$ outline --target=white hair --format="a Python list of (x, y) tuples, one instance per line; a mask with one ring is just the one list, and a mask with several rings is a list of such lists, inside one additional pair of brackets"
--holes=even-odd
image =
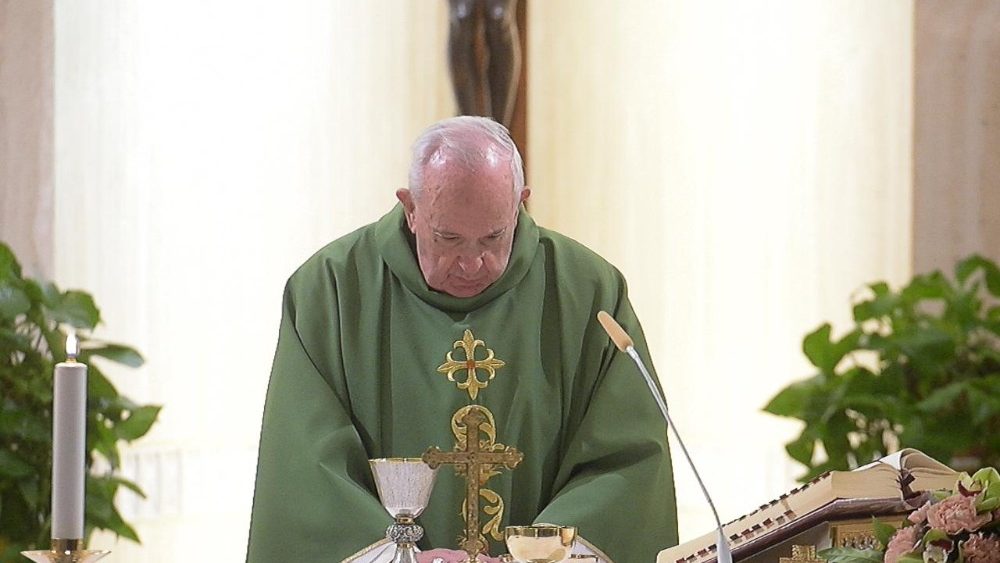
[(417, 199), (423, 188), (426, 167), (432, 160), (445, 156), (456, 159), (471, 170), (476, 170), (489, 163), (496, 153), (491, 148), (499, 148), (503, 157), (509, 158), (512, 177), (512, 188), (517, 196), (524, 188), (523, 160), (506, 127), (486, 117), (468, 116), (459, 116), (442, 120), (425, 129), (415, 141), (412, 148), (412, 159), (409, 171), (409, 189)]

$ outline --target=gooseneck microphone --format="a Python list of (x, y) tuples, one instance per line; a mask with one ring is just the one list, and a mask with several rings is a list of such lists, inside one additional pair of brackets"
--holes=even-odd
[(711, 509), (717, 525), (716, 557), (718, 563), (732, 563), (732, 557), (729, 545), (726, 539), (721, 522), (713, 502), (692, 459), (669, 414), (665, 399), (659, 390), (636, 349), (632, 340), (625, 331), (612, 316), (603, 310), (598, 313), (597, 318), (605, 331), (618, 348), (632, 359), (642, 375), (668, 426), (673, 433)]

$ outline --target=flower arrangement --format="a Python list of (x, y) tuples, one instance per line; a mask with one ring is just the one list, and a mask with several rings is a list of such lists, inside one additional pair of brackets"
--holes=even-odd
[(876, 521), (874, 525), (881, 549), (832, 548), (819, 552), (829, 563), (1000, 563), (1000, 473), (991, 467), (980, 470), (973, 475), (962, 473), (953, 489), (929, 493), (929, 498), (921, 507), (909, 514), (900, 529)]

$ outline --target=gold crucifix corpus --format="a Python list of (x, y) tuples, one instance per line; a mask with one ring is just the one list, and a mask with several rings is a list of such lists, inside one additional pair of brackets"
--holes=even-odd
[[(481, 536), (479, 525), (479, 500), (481, 489), (489, 478), (497, 473), (495, 467), (502, 465), (512, 470), (523, 460), (523, 454), (515, 448), (495, 443), (495, 427), (492, 423), (492, 415), (487, 408), (477, 405), (470, 405), (457, 411), (453, 420), (453, 427), (457, 429), (455, 451), (445, 453), (436, 447), (431, 447), (421, 457), (432, 469), (444, 464), (455, 465), (457, 473), (466, 479), (465, 519), (465, 532), (460, 544), (461, 549), (468, 553), (470, 562), (475, 562), (479, 554), (486, 550), (487, 544)], [(487, 434), (486, 440), (480, 440), (480, 433)], [(460, 431), (464, 425), (464, 437)]]

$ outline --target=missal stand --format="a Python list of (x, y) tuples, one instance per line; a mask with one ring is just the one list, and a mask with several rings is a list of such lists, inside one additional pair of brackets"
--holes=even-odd
[[(916, 450), (907, 449), (850, 472), (829, 472), (746, 515), (723, 526), (732, 550), (733, 561), (749, 563), (820, 563), (815, 551), (829, 547), (850, 547), (863, 548), (875, 545), (872, 516), (898, 527), (908, 513), (920, 507), (927, 499), (930, 491), (953, 487), (958, 473)], [(660, 552), (656, 563), (716, 563), (715, 546), (716, 531)]]

